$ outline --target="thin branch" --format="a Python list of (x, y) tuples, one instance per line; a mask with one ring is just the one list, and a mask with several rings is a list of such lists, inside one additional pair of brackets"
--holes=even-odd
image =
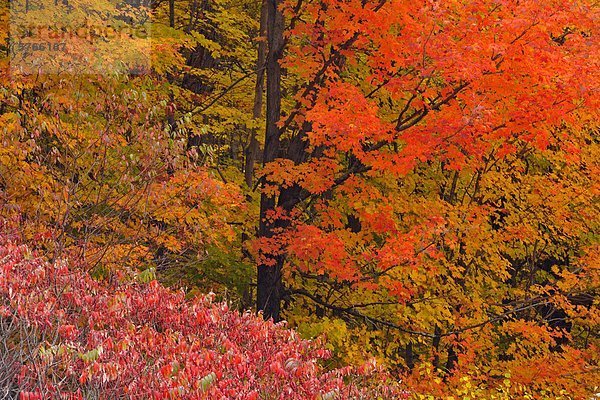
[(375, 325), (379, 325), (388, 327), (405, 333), (431, 338), (435, 337), (432, 333), (410, 330), (390, 322), (365, 315), (355, 310), (351, 307), (346, 308), (342, 307), (338, 307), (328, 303), (320, 299), (303, 289), (294, 289), (290, 293), (301, 295), (310, 299), (320, 305), (333, 311), (341, 312), (372, 323)]
[(243, 81), (249, 77), (262, 71), (265, 69), (265, 65), (263, 67), (250, 71), (239, 78), (226, 88), (222, 92), (216, 96), (206, 105), (200, 105), (191, 110), (190, 113), (193, 115), (201, 113), (205, 111), (227, 94), (234, 88)]

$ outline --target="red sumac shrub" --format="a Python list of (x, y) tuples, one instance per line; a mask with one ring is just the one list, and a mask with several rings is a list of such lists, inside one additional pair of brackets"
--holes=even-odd
[(326, 372), (318, 362), (330, 356), (319, 341), (302, 340), (293, 330), (267, 322), (249, 312), (241, 314), (222, 303), (213, 303), (210, 296), (187, 300), (182, 291), (169, 290), (155, 281), (146, 284), (132, 281), (122, 282), (117, 279), (95, 280), (74, 263), (59, 261), (50, 263), (30, 252), (27, 246), (16, 243), (0, 235), (0, 334), (2, 342), (0, 379), (5, 379), (7, 393), (37, 393), (42, 398), (59, 398), (69, 393), (83, 393), (84, 398), (116, 399), (123, 398), (150, 399), (340, 399), (406, 398), (406, 392), (377, 366), (357, 369), (345, 368)]

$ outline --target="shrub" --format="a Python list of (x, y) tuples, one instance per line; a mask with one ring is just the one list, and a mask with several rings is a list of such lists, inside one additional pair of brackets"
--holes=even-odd
[(6, 397), (18, 393), (47, 398), (64, 396), (107, 399), (132, 398), (159, 399), (344, 399), (405, 398), (407, 394), (375, 364), (325, 371), (320, 363), (330, 356), (321, 341), (301, 340), (295, 331), (286, 329), (284, 325), (267, 322), (249, 312), (241, 314), (224, 303), (213, 303), (211, 295), (187, 300), (183, 291), (172, 291), (153, 281), (146, 283), (116, 276), (100, 281), (94, 279), (75, 263), (60, 261), (50, 263), (31, 253), (27, 247), (0, 235), (0, 380)]

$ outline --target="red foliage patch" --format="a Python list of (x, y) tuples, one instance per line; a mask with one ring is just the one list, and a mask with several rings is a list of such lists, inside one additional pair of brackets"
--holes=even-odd
[(248, 312), (241, 314), (222, 303), (212, 303), (210, 296), (186, 300), (183, 292), (166, 289), (155, 281), (148, 284), (95, 280), (86, 273), (61, 261), (51, 264), (30, 253), (27, 247), (0, 237), (0, 338), (5, 344), (0, 351), (0, 379), (6, 379), (7, 392), (37, 394), (41, 398), (57, 397), (57, 394), (98, 398), (189, 399), (369, 399), (381, 397), (387, 399), (406, 398), (406, 393), (376, 366), (372, 365), (357, 369), (345, 368), (326, 372), (319, 363), (330, 355), (321, 342), (301, 340), (294, 331), (263, 320)]

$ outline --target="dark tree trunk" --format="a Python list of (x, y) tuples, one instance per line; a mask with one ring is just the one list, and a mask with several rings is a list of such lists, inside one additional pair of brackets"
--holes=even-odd
[(415, 360), (412, 342), (408, 342), (405, 347), (405, 354), (404, 356), (406, 364), (409, 370), (412, 371), (415, 365)]
[(439, 350), (441, 338), (441, 330), (438, 325), (436, 325), (434, 330), (433, 345), (434, 355), (433, 362), (433, 366), (436, 371), (439, 367)]
[(458, 356), (454, 348), (455, 347), (451, 345), (448, 350), (447, 354), (448, 354), (447, 362), (446, 363), (445, 370), (447, 375), (451, 375), (453, 372), (458, 362)]
[[(277, 124), (280, 118), (281, 106), (281, 67), (279, 63), (283, 52), (283, 17), (278, 7), (279, 0), (266, 0), (267, 8), (267, 37), (268, 53), (266, 63), (267, 89), (267, 99), (265, 145), (263, 155), (263, 165), (277, 159), (280, 147), (280, 130)], [(270, 265), (263, 263), (257, 266), (257, 310), (263, 312), (264, 319), (280, 320), (280, 305), (283, 292), (281, 277), (281, 272), (284, 260), (282, 255), (264, 254), (273, 261), (275, 265)], [(280, 222), (270, 222), (266, 220), (267, 213), (275, 208), (276, 198), (262, 193), (260, 208), (259, 237), (272, 238), (277, 228), (282, 226)]]
[[(262, 113), (264, 82), (264, 71), (265, 65), (267, 44), (265, 40), (266, 35), (267, 13), (267, 0), (263, 0), (261, 7), (260, 21), (259, 38), (257, 54), (257, 61), (256, 65), (257, 73), (254, 97), (253, 117), (256, 121), (261, 117)], [(256, 129), (252, 129), (250, 140), (245, 152), (245, 164), (244, 169), (246, 185), (250, 188), (253, 186), (254, 171), (255, 161), (258, 155), (259, 146)]]
[(176, 27), (175, 26), (175, 0), (169, 0), (169, 26), (172, 28)]
[[(217, 41), (221, 39), (213, 25), (204, 16), (205, 12), (213, 11), (213, 6), (209, 1), (203, 0), (201, 1), (195, 0), (191, 7), (188, 25), (184, 30), (187, 34), (195, 30), (200, 33), (210, 40)], [(217, 62), (209, 50), (198, 44), (195, 48), (190, 50), (186, 57), (186, 64), (194, 68), (203, 69), (208, 69), (217, 67)], [(213, 85), (202, 78), (194, 74), (185, 74), (182, 83), (183, 87), (197, 94), (204, 94), (211, 93), (214, 89)], [(200, 18), (209, 24), (198, 24)]]

